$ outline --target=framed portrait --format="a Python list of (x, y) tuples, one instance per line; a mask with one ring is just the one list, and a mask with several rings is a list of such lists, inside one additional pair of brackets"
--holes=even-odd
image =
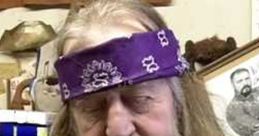
[(199, 71), (197, 71), (198, 76), (202, 77), (205, 83), (217, 120), (219, 124), (222, 128), (226, 136), (259, 136), (259, 38), (256, 39), (226, 55), (212, 63), (208, 65)]

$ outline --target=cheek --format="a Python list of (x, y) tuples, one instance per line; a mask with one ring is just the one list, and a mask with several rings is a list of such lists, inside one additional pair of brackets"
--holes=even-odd
[(86, 131), (81, 132), (80, 135), (81, 136), (104, 136), (105, 135), (104, 131), (105, 132), (104, 124), (102, 122), (98, 122), (94, 124), (91, 128)]
[(173, 122), (177, 119), (174, 113), (175, 113), (173, 107), (172, 101), (167, 101), (155, 105), (153, 106), (151, 111), (142, 115), (138, 115), (136, 118), (136, 126), (138, 127), (139, 131), (139, 133), (144, 133), (141, 135), (156, 136), (172, 136), (174, 132), (173, 131), (176, 126), (173, 125), (177, 124)]
[(78, 130), (79, 136), (103, 136), (104, 134), (104, 124), (102, 120), (97, 121), (89, 123), (89, 121), (87, 121), (83, 115), (79, 114), (74, 114), (75, 118), (76, 125)]
[(103, 122), (99, 121), (100, 122), (97, 122), (91, 125), (91, 127), (90, 127), (85, 124), (81, 122), (81, 124), (78, 124), (78, 126), (79, 136), (103, 136), (105, 131), (103, 130), (105, 130)]

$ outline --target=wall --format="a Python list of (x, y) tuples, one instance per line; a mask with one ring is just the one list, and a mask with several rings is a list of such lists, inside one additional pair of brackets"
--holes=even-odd
[[(214, 36), (212, 35), (217, 35), (221, 38), (225, 38), (228, 36), (232, 36), (236, 38), (239, 46), (244, 44), (250, 40), (251, 34), (251, 11), (250, 0), (227, 0), (229, 1), (221, 0), (175, 0), (171, 6), (165, 7), (160, 7), (156, 8), (161, 14), (164, 18), (168, 24), (170, 28), (172, 28), (180, 40), (181, 45), (184, 45), (185, 41), (190, 39), (194, 40), (200, 40), (204, 38)], [(23, 20), (43, 20), (47, 23), (53, 24), (54, 28), (60, 27), (65, 17), (67, 10), (55, 9), (40, 11), (33, 11), (28, 13), (28, 9), (22, 8), (17, 8), (0, 12), (0, 36), (5, 29), (9, 29), (16, 25), (19, 22)]]
[(217, 35), (221, 38), (225, 38), (228, 36), (232, 36), (236, 38), (237, 42), (240, 46), (246, 43), (251, 40), (251, 4), (250, 0), (190, 0), (177, 0), (174, 2), (174, 6), (163, 8), (158, 8), (160, 13), (164, 16), (170, 27), (174, 30), (176, 34), (180, 39), (182, 46), (188, 39), (198, 40), (215, 35)]

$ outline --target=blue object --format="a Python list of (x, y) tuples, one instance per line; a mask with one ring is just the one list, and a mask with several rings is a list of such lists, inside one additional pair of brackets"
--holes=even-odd
[(14, 129), (14, 124), (10, 123), (0, 123), (0, 136), (13, 136), (13, 135), (14, 131), (13, 133)]
[(37, 136), (37, 125), (25, 124), (18, 124), (17, 127), (17, 136)]

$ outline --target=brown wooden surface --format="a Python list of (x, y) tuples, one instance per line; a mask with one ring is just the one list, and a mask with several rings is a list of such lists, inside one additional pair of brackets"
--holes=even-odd
[(69, 4), (70, 2), (70, 0), (23, 0), (23, 3), (26, 5), (58, 5)]
[(22, 0), (0, 0), (0, 9), (7, 8), (16, 7), (24, 5), (22, 4)]
[(150, 3), (155, 6), (165, 6), (170, 5), (171, 1), (172, 0), (144, 0)]
[[(69, 4), (71, 0), (0, 0), (0, 9), (10, 8), (14, 7), (25, 6), (43, 5), (44, 7), (44, 5), (48, 6), (63, 5), (69, 5)], [(170, 5), (170, 4), (172, 0), (143, 0), (148, 2), (155, 6), (165, 6)]]

